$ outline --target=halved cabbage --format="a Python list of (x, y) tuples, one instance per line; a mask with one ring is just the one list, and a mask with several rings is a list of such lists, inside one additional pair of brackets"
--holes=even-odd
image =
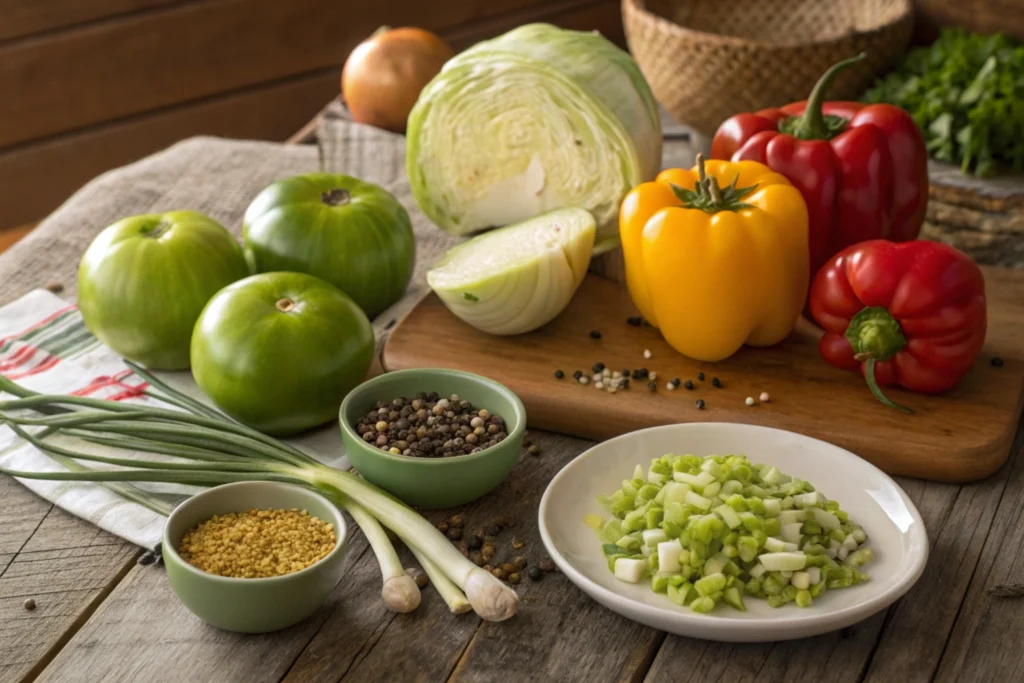
[(407, 131), (407, 170), (414, 196), (421, 209), (444, 231), (460, 235), (521, 221), (564, 206), (589, 209), (597, 222), (596, 254), (618, 244), (617, 216), (619, 201), (634, 186), (653, 177), (660, 165), (661, 147), (660, 125), (650, 92), (630, 57), (599, 36), (567, 31), (547, 26), (530, 25), (479, 45), (454, 58), (423, 91), (410, 116)]
[(546, 324), (566, 307), (586, 274), (595, 237), (595, 219), (587, 210), (571, 208), (553, 211), (526, 221), (482, 234), (452, 248), (427, 274), (428, 284), (454, 314), (472, 326), (490, 334), (509, 335), (527, 332)]
[(473, 59), (479, 54), (490, 51), (504, 51), (518, 53), (550, 64), (586, 87), (619, 118), (636, 145), (645, 180), (652, 180), (661, 169), (662, 145), (661, 122), (657, 103), (640, 69), (631, 56), (598, 33), (567, 30), (546, 23), (534, 23), (519, 27), (493, 39), (476, 44), (448, 62), (444, 68)]

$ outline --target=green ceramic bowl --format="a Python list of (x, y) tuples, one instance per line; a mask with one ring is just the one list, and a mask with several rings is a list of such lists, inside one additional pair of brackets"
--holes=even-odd
[[(227, 484), (204, 491), (183, 502), (172, 512), (165, 526), (162, 544), (163, 558), (173, 590), (191, 612), (211, 625), (229, 631), (245, 633), (263, 633), (287, 628), (313, 614), (324, 602), (339, 582), (348, 541), (346, 524), (338, 508), (321, 495), (299, 486), (284, 483), (255, 481)], [(301, 571), (279, 577), (248, 579), (217, 576), (198, 569), (184, 561), (177, 550), (185, 533), (215, 515), (246, 511), (253, 508), (299, 509), (333, 524), (338, 541), (334, 549), (319, 562)]]
[[(507, 475), (519, 458), (526, 426), (525, 409), (520, 399), (506, 387), (481, 375), (446, 369), (410, 369), (380, 375), (362, 384), (349, 393), (341, 405), (340, 418), (342, 438), (346, 453), (353, 466), (367, 480), (391, 493), (409, 505), (429, 509), (454, 507), (475, 500), (495, 488)], [(380, 401), (390, 401), (399, 397), (413, 398), (418, 392), (432, 392), (445, 395), (457, 394), (463, 399), (504, 419), (509, 437), (498, 444), (478, 453), (446, 458), (423, 458), (395, 455), (381, 450), (365, 442), (352, 427)]]

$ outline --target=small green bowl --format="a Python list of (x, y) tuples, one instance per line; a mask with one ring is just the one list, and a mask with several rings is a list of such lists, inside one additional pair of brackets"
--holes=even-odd
[[(385, 373), (363, 383), (348, 394), (341, 405), (340, 420), (342, 439), (349, 461), (365, 479), (389, 492), (409, 505), (427, 509), (450, 508), (470, 502), (493, 490), (507, 475), (519, 458), (526, 426), (526, 412), (521, 400), (505, 386), (480, 375), (448, 369), (412, 369)], [(485, 409), (505, 420), (508, 437), (499, 443), (478, 453), (446, 458), (426, 458), (397, 455), (381, 450), (363, 440), (353, 426), (381, 401), (390, 401), (399, 397), (411, 398), (421, 392), (436, 392), (444, 396), (456, 394), (479, 409)]]
[[(253, 481), (228, 484), (206, 490), (181, 503), (168, 518), (163, 534), (162, 553), (172, 589), (187, 608), (202, 620), (220, 629), (243, 633), (263, 633), (284, 629), (301, 621), (317, 611), (340, 581), (348, 539), (346, 523), (338, 508), (321, 495), (297, 485), (274, 482)], [(219, 576), (202, 571), (185, 561), (177, 550), (184, 535), (198, 524), (217, 515), (254, 509), (299, 509), (334, 525), (337, 543), (334, 549), (320, 561), (300, 571), (277, 577), (248, 579)]]

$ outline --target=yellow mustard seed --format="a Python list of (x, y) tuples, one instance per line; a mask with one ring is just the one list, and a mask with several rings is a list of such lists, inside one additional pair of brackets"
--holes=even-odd
[(240, 578), (264, 578), (284, 575), (305, 569), (326, 556), (336, 545), (337, 539), (333, 525), (309, 514), (306, 510), (251, 509), (246, 512), (218, 515), (198, 525), (184, 535), (178, 549), (183, 559), (202, 571), (222, 576)]

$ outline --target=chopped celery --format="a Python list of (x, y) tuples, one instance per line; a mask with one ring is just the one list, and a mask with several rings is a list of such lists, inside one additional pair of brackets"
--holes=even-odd
[(723, 573), (708, 574), (695, 582), (694, 586), (698, 593), (703, 596), (709, 595), (717, 591), (723, 590), (726, 584), (726, 577)]
[(723, 601), (729, 605), (740, 611), (746, 611), (742, 595), (737, 587), (729, 587), (724, 590), (723, 595)]
[(730, 529), (735, 529), (741, 526), (742, 524), (741, 518), (733, 508), (725, 504), (715, 507), (714, 512), (718, 514)]
[(870, 578), (856, 569), (874, 560), (872, 551), (864, 545), (868, 534), (839, 507), (802, 479), (793, 478), (770, 465), (754, 465), (744, 456), (669, 455), (652, 460), (646, 470), (641, 466), (611, 494), (597, 499), (613, 518), (607, 521), (590, 514), (583, 521), (598, 532), (610, 569), (620, 580), (637, 583), (649, 577), (652, 591), (665, 594), (672, 602), (704, 613), (713, 610), (719, 601), (744, 610), (744, 595), (764, 600), (775, 608), (792, 602), (804, 608), (828, 589), (852, 586)]

